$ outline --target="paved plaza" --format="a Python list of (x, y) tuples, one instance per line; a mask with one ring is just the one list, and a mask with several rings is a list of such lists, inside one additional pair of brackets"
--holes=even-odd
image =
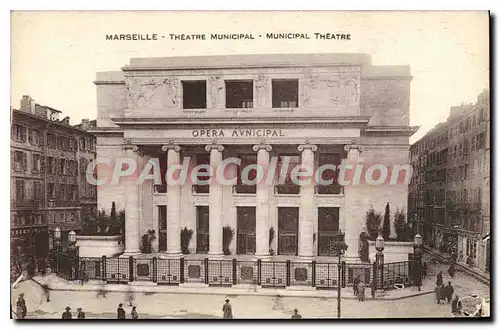
[[(133, 304), (136, 305), (141, 318), (193, 318), (216, 319), (222, 317), (222, 305), (225, 298), (230, 298), (233, 310), (235, 319), (268, 318), (289, 318), (297, 307), (304, 318), (337, 318), (337, 297), (305, 297), (242, 295), (234, 288), (234, 294), (188, 294), (135, 292)], [(96, 291), (51, 291), (51, 302), (47, 303), (44, 299), (42, 290), (39, 284), (32, 280), (20, 282), (12, 291), (14, 299), (24, 291), (28, 309), (28, 318), (59, 318), (66, 306), (70, 306), (75, 316), (77, 307), (82, 307), (88, 318), (116, 318), (116, 309), (119, 303), (124, 303), (128, 318), (131, 310), (126, 301), (126, 292), (108, 292), (106, 298), (96, 298)], [(452, 317), (450, 304), (437, 304), (433, 293), (396, 300), (386, 299), (373, 300), (369, 296), (365, 302), (360, 302), (352, 298), (352, 290), (343, 289), (342, 318), (397, 318), (430, 317)], [(486, 298), (490, 291), (488, 286), (460, 272), (452, 280), (448, 277), (445, 265), (433, 264), (430, 269), (430, 277), (426, 280), (424, 288), (428, 290), (435, 280), (435, 276), (439, 270), (443, 270), (445, 282), (451, 280), (458, 295), (463, 296), (474, 293)], [(389, 297), (396, 292), (389, 291), (385, 297)], [(415, 287), (405, 288), (415, 290)], [(215, 291), (219, 288), (209, 288)]]

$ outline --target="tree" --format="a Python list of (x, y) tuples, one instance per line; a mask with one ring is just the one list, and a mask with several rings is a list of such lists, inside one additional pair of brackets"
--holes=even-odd
[(230, 255), (231, 253), (229, 246), (234, 237), (234, 229), (229, 226), (225, 226), (224, 228), (223, 226), (223, 251), (224, 255)]
[(114, 201), (112, 203), (110, 215), (110, 219), (113, 221), (117, 218), (116, 207), (116, 205)]
[(382, 218), (380, 213), (376, 213), (372, 205), (369, 210), (366, 213), (366, 225), (368, 236), (370, 240), (374, 240), (377, 238), (381, 221)]
[(406, 218), (404, 210), (400, 211), (398, 207), (396, 211), (394, 214), (394, 225), (397, 238), (398, 241), (404, 241), (409, 237), (407, 237), (409, 229), (406, 222)]
[(188, 254), (190, 253), (189, 248), (189, 244), (193, 234), (193, 230), (186, 227), (184, 227), (181, 231), (181, 250), (183, 254)]
[(365, 232), (361, 232), (359, 236), (359, 240), (358, 253), (362, 262), (367, 262), (369, 261), (369, 253), (368, 234)]
[(385, 208), (385, 212), (384, 217), (382, 234), (383, 238), (387, 241), (389, 239), (390, 235), (390, 208), (389, 203), (387, 203)]

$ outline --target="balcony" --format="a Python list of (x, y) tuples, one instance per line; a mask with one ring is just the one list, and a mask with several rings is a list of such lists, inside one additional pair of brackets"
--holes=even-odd
[(195, 194), (208, 194), (210, 190), (210, 186), (208, 185), (203, 185), (193, 184), (192, 187), (192, 193)]
[(51, 208), (58, 207), (77, 207), (78, 205), (78, 201), (74, 200), (49, 200), (49, 205), (47, 205)]
[(162, 194), (167, 193), (167, 185), (165, 184), (161, 185), (153, 185), (153, 193), (156, 194)]
[(12, 201), (12, 207), (15, 208), (34, 208), (39, 207), (41, 202), (40, 200), (20, 199), (15, 199), (13, 200)]
[(344, 187), (339, 185), (319, 185), (315, 186), (315, 194), (322, 195), (343, 195), (344, 193)]
[(233, 185), (232, 190), (233, 194), (256, 194), (256, 185), (246, 185), (242, 184), (240, 185)]
[(282, 185), (276, 185), (274, 188), (274, 193), (277, 194), (282, 195), (280, 194), (287, 195), (296, 195), (300, 193), (300, 187), (299, 185), (291, 184), (284, 184)]

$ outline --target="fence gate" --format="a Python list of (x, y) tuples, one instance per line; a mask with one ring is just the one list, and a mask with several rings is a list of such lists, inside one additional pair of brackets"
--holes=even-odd
[(227, 286), (231, 286), (233, 282), (233, 266), (232, 261), (228, 260), (208, 260), (208, 285)]
[(106, 276), (105, 278), (108, 283), (129, 283), (129, 272), (130, 274), (129, 265), (129, 258), (106, 258), (106, 272), (105, 270)]

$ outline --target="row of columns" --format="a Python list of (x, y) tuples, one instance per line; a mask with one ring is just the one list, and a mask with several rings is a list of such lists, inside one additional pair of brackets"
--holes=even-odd
[[(299, 223), (298, 254), (299, 258), (309, 262), (314, 256), (314, 243), (313, 239), (315, 214), (314, 195), (314, 184), (311, 180), (311, 184), (301, 185), (300, 196)], [(223, 204), (222, 185), (216, 179), (212, 179), (209, 194), (209, 254), (211, 258), (221, 258), (223, 254)], [(265, 260), (270, 258), (269, 245), (270, 191), (270, 187), (265, 184), (258, 184), (256, 188), (256, 257)], [(181, 202), (181, 186), (173, 184), (168, 186), (167, 199), (167, 255), (172, 256), (181, 256), (180, 239), (181, 220), (180, 216)], [(139, 203), (139, 188), (133, 181), (127, 185), (126, 200), (126, 235), (125, 239), (126, 247), (125, 254), (139, 253), (139, 218), (140, 214)], [(266, 174), (270, 161), (270, 152), (273, 146), (266, 144), (253, 145), (253, 149), (257, 154), (257, 164), (263, 167)], [(318, 149), (316, 145), (310, 144), (302, 144), (297, 147), (301, 154), (301, 166), (314, 167), (314, 153)], [(162, 151), (166, 153), (167, 167), (181, 164), (179, 144), (162, 145)], [(206, 145), (205, 150), (210, 153), (210, 164), (212, 168), (218, 168), (223, 159), (224, 146), (217, 144)], [(357, 233), (360, 227), (354, 228), (352, 223), (346, 229), (346, 243), (351, 246), (357, 246)], [(128, 157), (137, 159), (142, 156), (137, 146), (125, 148)], [(349, 162), (356, 162), (361, 148), (347, 148)], [(351, 248), (351, 254), (355, 248)]]

